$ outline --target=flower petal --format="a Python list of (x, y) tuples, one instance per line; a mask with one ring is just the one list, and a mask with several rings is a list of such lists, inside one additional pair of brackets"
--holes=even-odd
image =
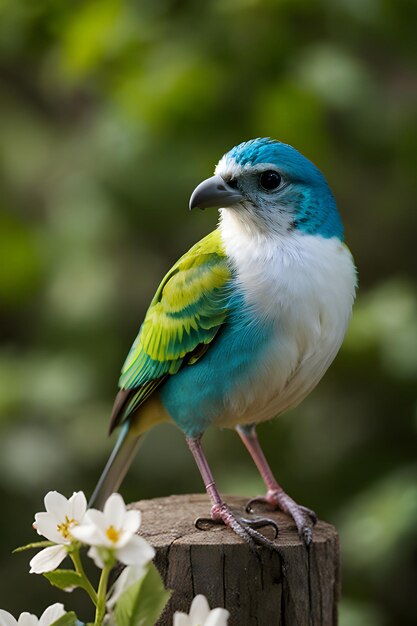
[(77, 521), (77, 522), (81, 522), (86, 512), (87, 508), (87, 503), (85, 495), (82, 491), (74, 492), (72, 496), (68, 499), (68, 517)]
[(189, 614), (190, 618), (191, 626), (203, 626), (210, 612), (209, 604), (205, 596), (199, 593), (193, 600), (191, 605)]
[(180, 612), (175, 612), (174, 615), (173, 626), (191, 626), (191, 623), (188, 615), (184, 613)]
[(227, 622), (230, 614), (226, 609), (222, 608), (214, 608), (210, 613), (208, 617), (204, 623), (204, 626), (227, 626)]
[(117, 540), (112, 542), (112, 546), (118, 549), (121, 548), (126, 545), (129, 541), (131, 541), (133, 535), (129, 532), (122, 531), (119, 535), (118, 534)]
[(0, 626), (17, 626), (17, 621), (12, 614), (11, 614), (7, 611), (0, 609)]
[(17, 621), (18, 626), (38, 626), (38, 618), (34, 615), (30, 613), (26, 612), (24, 612), (19, 616), (18, 623)]
[(136, 533), (140, 526), (141, 522), (141, 515), (140, 511), (136, 510), (130, 510), (126, 512), (123, 524), (123, 530), (132, 534)]
[(101, 530), (104, 535), (108, 526), (107, 521), (103, 512), (95, 509), (91, 509), (87, 511), (87, 512), (84, 518), (84, 523), (91, 524)]
[(39, 620), (39, 626), (49, 626), (61, 617), (66, 614), (63, 604), (59, 603), (55, 603), (46, 609), (41, 616)]
[(103, 512), (107, 523), (112, 525), (116, 528), (122, 528), (126, 513), (126, 507), (123, 499), (121, 495), (117, 493), (113, 493), (107, 500), (104, 506)]
[(57, 568), (67, 555), (67, 552), (65, 547), (61, 545), (57, 545), (48, 547), (42, 550), (33, 557), (30, 562), (31, 570), (30, 568), (30, 573), (40, 574), (46, 572), (52, 571)]
[(84, 517), (84, 523), (77, 525), (71, 529), (71, 533), (74, 538), (89, 545), (102, 546), (110, 547), (112, 544), (106, 535), (105, 528), (103, 525), (104, 517), (101, 511), (89, 510)]
[(49, 513), (45, 512), (35, 514), (35, 519), (34, 526), (38, 534), (44, 536), (49, 540), (59, 544), (67, 543), (57, 528), (57, 521), (55, 517)]
[(52, 515), (57, 519), (58, 523), (63, 521), (68, 511), (68, 500), (63, 495), (56, 491), (50, 491), (45, 496), (44, 500), (46, 511)]
[(141, 565), (145, 564), (154, 558), (155, 554), (155, 550), (153, 548), (144, 538), (134, 535), (126, 545), (116, 549), (116, 555), (119, 561), (127, 565)]
[(99, 550), (95, 547), (91, 547), (88, 552), (87, 555), (93, 560), (95, 564), (98, 568), (103, 569), (104, 567), (104, 563), (100, 555)]
[(97, 530), (95, 526), (88, 524), (84, 524), (73, 527), (71, 530), (72, 537), (77, 540), (88, 545), (100, 545), (101, 541), (100, 542), (101, 536), (97, 534)]

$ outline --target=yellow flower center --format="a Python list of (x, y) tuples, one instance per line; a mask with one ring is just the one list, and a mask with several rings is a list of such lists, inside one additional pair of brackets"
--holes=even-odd
[(76, 520), (74, 519), (69, 519), (68, 516), (65, 516), (65, 522), (62, 523), (57, 525), (57, 530), (60, 532), (64, 539), (69, 540), (71, 539), (70, 528), (74, 526), (76, 524)]
[(116, 544), (120, 537), (121, 533), (119, 530), (115, 529), (113, 525), (112, 525), (108, 527), (106, 531), (106, 535), (111, 542)]

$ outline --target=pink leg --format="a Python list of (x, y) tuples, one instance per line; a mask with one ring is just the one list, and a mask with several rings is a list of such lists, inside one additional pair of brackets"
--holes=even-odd
[[(216, 486), (213, 476), (210, 469), (201, 444), (201, 437), (195, 438), (186, 438), (187, 443), (192, 453), (198, 467), (204, 483), (205, 488), (212, 502), (211, 515), (211, 521), (218, 523), (223, 523), (228, 526), (240, 537), (253, 547), (256, 543), (274, 548), (274, 544), (255, 529), (269, 525), (272, 525), (277, 534), (278, 530), (275, 523), (271, 520), (257, 518), (259, 519), (249, 520), (236, 516), (223, 501)], [(202, 524), (210, 520), (200, 519), (196, 521), (196, 526), (201, 529)]]
[(268, 463), (259, 443), (254, 425), (247, 426), (238, 426), (236, 430), (244, 443), (256, 465), (264, 481), (267, 488), (267, 492), (265, 496), (252, 499), (248, 504), (247, 510), (252, 510), (252, 504), (259, 502), (269, 504), (279, 508), (293, 518), (300, 536), (303, 538), (306, 544), (310, 543), (312, 539), (313, 527), (317, 520), (315, 513), (309, 509), (297, 504), (290, 496), (289, 497), (276, 480)]

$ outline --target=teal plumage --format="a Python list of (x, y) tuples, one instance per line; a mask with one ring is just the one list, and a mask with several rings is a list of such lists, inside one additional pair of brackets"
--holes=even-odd
[(216, 339), (202, 359), (192, 367), (182, 368), (174, 378), (167, 380), (160, 393), (161, 401), (173, 420), (188, 437), (197, 437), (203, 434), (210, 425), (232, 426), (225, 417), (222, 423), (219, 418), (229, 414), (228, 399), (236, 386), (251, 384), (247, 377), (249, 367), (260, 368), (264, 351), (267, 350), (270, 337), (270, 328), (268, 324), (256, 323), (251, 315), (243, 307), (243, 293), (236, 292), (229, 302), (229, 314)]

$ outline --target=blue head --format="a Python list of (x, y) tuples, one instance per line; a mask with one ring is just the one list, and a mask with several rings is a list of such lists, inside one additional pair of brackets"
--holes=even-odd
[(259, 138), (239, 144), (223, 156), (216, 168), (216, 177), (222, 177), (230, 197), (235, 196), (236, 201), (221, 205), (228, 207), (222, 210), (233, 211), (247, 225), (263, 232), (289, 233), (296, 231), (328, 238), (333, 237), (343, 238), (343, 227), (334, 198), (325, 178), (315, 165), (289, 145), (266, 138)]

